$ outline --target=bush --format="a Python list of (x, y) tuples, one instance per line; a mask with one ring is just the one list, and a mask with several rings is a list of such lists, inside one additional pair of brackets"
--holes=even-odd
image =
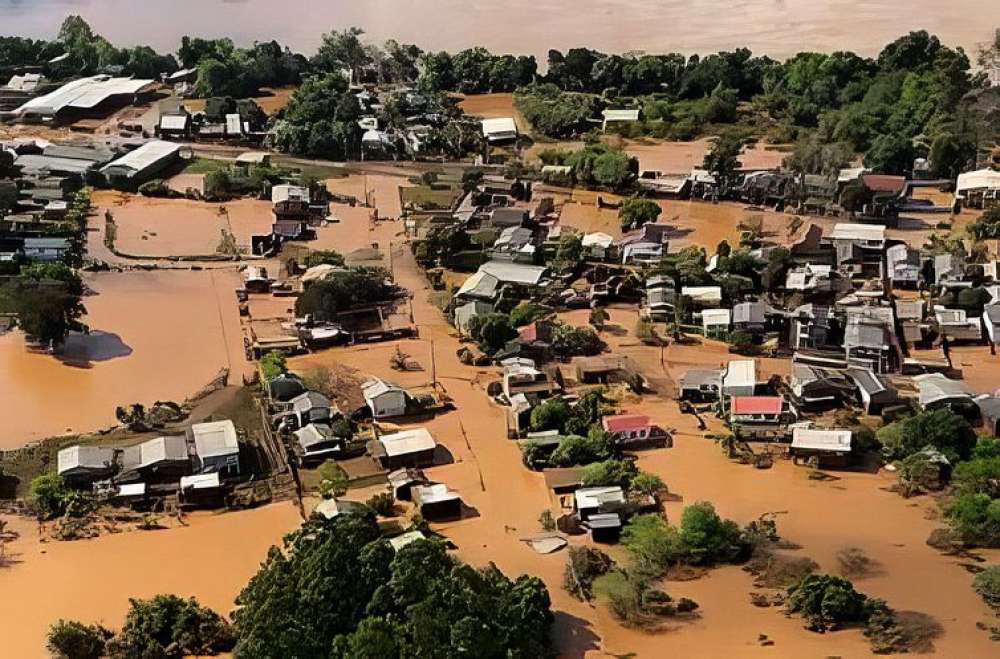
[(846, 624), (867, 622), (870, 615), (867, 605), (868, 598), (855, 590), (853, 584), (848, 580), (830, 575), (810, 575), (789, 589), (786, 604), (789, 611), (803, 616), (814, 631), (834, 630)]
[(984, 570), (975, 576), (974, 581), (974, 589), (991, 608), (1000, 611), (1000, 565), (995, 565)]
[(582, 482), (584, 487), (619, 486), (626, 490), (630, 488), (632, 480), (639, 472), (633, 460), (609, 459), (584, 466), (582, 473)]
[(883, 447), (883, 457), (888, 461), (901, 460), (929, 446), (938, 450), (953, 464), (962, 460), (968, 459), (976, 442), (976, 434), (965, 419), (948, 409), (936, 409), (922, 412), (902, 419), (880, 429), (876, 434)]
[(658, 475), (646, 472), (640, 472), (632, 481), (630, 485), (631, 492), (643, 496), (653, 496), (658, 494), (667, 490), (666, 485)]
[(660, 576), (671, 566), (685, 559), (687, 552), (680, 534), (676, 528), (668, 524), (662, 516), (657, 514), (645, 514), (632, 517), (622, 531), (621, 542), (629, 552), (639, 572), (653, 576)]
[(320, 478), (320, 493), (325, 498), (342, 496), (347, 492), (349, 481), (347, 475), (341, 467), (333, 460), (327, 459), (317, 468), (317, 473)]
[(687, 507), (683, 510), (680, 527), (680, 535), (688, 553), (688, 560), (695, 564), (708, 564), (733, 561), (739, 558), (746, 548), (741, 538), (741, 531), (734, 521), (721, 519), (711, 503), (702, 501)]
[(67, 659), (99, 659), (105, 655), (105, 643), (113, 636), (110, 631), (98, 625), (87, 625), (74, 621), (66, 621), (61, 619), (56, 623), (50, 626), (47, 638), (47, 648), (53, 655)]
[(588, 464), (609, 459), (615, 454), (609, 438), (602, 433), (594, 433), (593, 437), (584, 437), (577, 435), (570, 435), (564, 438), (551, 456), (549, 461), (553, 467), (568, 467)]
[(269, 382), (274, 379), (287, 372), (287, 364), (286, 359), (283, 353), (276, 351), (271, 351), (264, 355), (260, 360), (260, 364), (261, 370), (265, 383)]
[(312, 251), (305, 255), (302, 260), (302, 264), (306, 269), (321, 265), (331, 265), (339, 267), (343, 267), (345, 263), (344, 257), (339, 253), (333, 250), (320, 250), (316, 251)]
[(522, 302), (512, 309), (509, 315), (510, 323), (515, 327), (519, 327), (527, 325), (550, 314), (550, 309), (540, 305), (528, 302)]
[(595, 548), (587, 547), (570, 547), (565, 568), (563, 585), (564, 589), (577, 599), (583, 601), (590, 601), (593, 597), (593, 584), (596, 579), (606, 574), (614, 568), (615, 562), (605, 553)]
[(235, 636), (230, 624), (215, 612), (199, 605), (194, 598), (184, 599), (175, 595), (158, 595), (149, 600), (130, 599), (130, 608), (121, 632), (109, 643), (109, 655), (116, 658), (181, 656), (192, 655), (211, 655), (230, 651), (235, 643)]
[(592, 327), (576, 327), (568, 325), (561, 325), (554, 330), (552, 341), (552, 351), (561, 358), (584, 355), (589, 356), (598, 354), (604, 349), (604, 343)]
[(648, 223), (655, 223), (662, 212), (662, 208), (656, 201), (649, 199), (634, 197), (625, 200), (622, 205), (619, 211), (619, 218), (622, 230), (626, 231), (639, 228)]
[(563, 398), (553, 398), (543, 402), (532, 410), (531, 415), (531, 428), (535, 431), (557, 430), (561, 431), (569, 418), (571, 413), (568, 403)]
[(29, 493), (30, 500), (40, 518), (47, 520), (64, 515), (70, 498), (70, 491), (66, 486), (62, 478), (55, 471), (37, 476), (30, 482)]
[(367, 500), (366, 505), (374, 510), (377, 515), (381, 517), (391, 517), (395, 515), (395, 501), (392, 493), (377, 493)]
[(954, 499), (946, 509), (946, 514), (953, 529), (963, 541), (971, 545), (991, 547), (1000, 546), (1000, 499), (995, 500), (985, 494), (962, 494)]

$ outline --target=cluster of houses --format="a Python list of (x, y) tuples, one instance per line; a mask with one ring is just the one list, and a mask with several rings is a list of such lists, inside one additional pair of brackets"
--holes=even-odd
[(87, 445), (75, 445), (60, 450), (57, 457), (57, 473), (69, 486), (80, 489), (91, 489), (98, 495), (113, 502), (138, 507), (148, 507), (158, 499), (176, 495), (181, 504), (190, 506), (221, 505), (233, 483), (240, 481), (248, 470), (245, 464), (241, 464), (241, 446), (236, 429), (231, 419), (194, 424), (183, 434), (166, 435), (149, 439), (139, 444), (122, 448)]

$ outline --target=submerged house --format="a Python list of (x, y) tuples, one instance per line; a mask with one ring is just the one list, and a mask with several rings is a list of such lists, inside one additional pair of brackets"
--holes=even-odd
[(405, 415), (407, 411), (408, 396), (407, 391), (397, 385), (376, 378), (365, 382), (362, 386), (362, 393), (366, 403), (375, 419), (388, 418)]
[(436, 520), (459, 519), (462, 514), (462, 503), (460, 495), (456, 492), (451, 490), (444, 484), (433, 484), (431, 485), (418, 485), (411, 488), (412, 498), (417, 509), (424, 518), (430, 520)]
[(789, 452), (795, 461), (804, 460), (816, 460), (818, 468), (841, 467), (849, 466), (852, 459), (852, 433), (848, 430), (818, 430), (802, 428), (794, 428), (792, 435), (792, 440)]
[(57, 457), (57, 473), (69, 484), (73, 486), (87, 485), (95, 481), (111, 476), (114, 470), (115, 449), (93, 446), (72, 446), (59, 451)]
[(238, 474), (240, 470), (239, 463), (239, 444), (236, 429), (231, 419), (213, 422), (209, 422), (192, 425), (189, 432), (195, 446), (195, 452), (200, 464), (199, 473), (215, 471)]
[(719, 399), (722, 379), (722, 369), (692, 369), (685, 372), (680, 381), (680, 399), (695, 402), (713, 401)]
[(272, 228), (272, 233), (276, 236), (289, 239), (300, 239), (309, 231), (310, 209), (310, 193), (308, 188), (286, 184), (274, 186), (271, 191), (272, 209), (274, 216)]
[(648, 447), (664, 447), (672, 445), (671, 437), (666, 431), (651, 422), (648, 416), (636, 414), (605, 415), (601, 420), (602, 428), (613, 436), (617, 445), (626, 449)]
[(106, 165), (100, 170), (111, 185), (119, 187), (134, 188), (140, 184), (150, 180), (180, 160), (181, 145), (159, 140), (154, 140), (147, 143)]
[(180, 435), (158, 437), (134, 446), (127, 447), (123, 452), (121, 458), (121, 468), (117, 480), (122, 482), (137, 481), (178, 481), (180, 477), (190, 474), (192, 470), (192, 462), (189, 452), (189, 446), (186, 436)]
[(882, 278), (885, 246), (885, 226), (864, 224), (840, 223), (835, 226), (830, 238), (836, 253), (836, 262), (839, 269), (850, 275), (871, 278)]
[(384, 469), (395, 470), (403, 468), (429, 466), (433, 464), (437, 442), (426, 428), (416, 428), (383, 435), (368, 444), (369, 454), (379, 462)]
[(971, 417), (970, 411), (975, 410), (978, 415), (978, 409), (965, 384), (959, 381), (950, 379), (940, 373), (932, 373), (913, 376), (913, 381), (918, 386), (920, 407), (926, 410), (948, 408), (963, 416)]
[(722, 372), (722, 395), (727, 396), (751, 396), (755, 393), (757, 378), (757, 369), (756, 360), (731, 360)]
[(334, 434), (330, 425), (323, 423), (311, 423), (292, 433), (301, 451), (303, 462), (313, 462), (323, 460), (329, 457), (342, 454), (344, 449), (344, 439)]

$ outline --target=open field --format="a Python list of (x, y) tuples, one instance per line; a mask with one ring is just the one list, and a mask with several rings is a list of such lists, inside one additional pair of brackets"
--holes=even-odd
[(72, 334), (61, 357), (26, 351), (21, 333), (0, 336), (0, 359), (5, 367), (0, 374), (0, 416), (5, 419), (0, 436), (0, 448), (13, 448), (31, 440), (59, 434), (87, 432), (116, 423), (113, 410), (119, 405), (140, 402), (147, 404), (160, 400), (182, 401), (209, 383), (224, 368), (231, 369), (230, 379), (238, 383), (245, 369), (234, 291), (240, 283), (236, 271), (168, 271), (87, 274), (84, 282), (97, 293), (84, 298), (90, 335)]

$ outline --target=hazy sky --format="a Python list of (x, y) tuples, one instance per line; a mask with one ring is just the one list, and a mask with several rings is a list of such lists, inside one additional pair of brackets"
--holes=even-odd
[(274, 38), (304, 52), (312, 52), (324, 31), (355, 25), (365, 28), (371, 40), (380, 41), (390, 37), (435, 49), (456, 49), (482, 44), (494, 50), (530, 53), (543, 57), (548, 49), (585, 45), (608, 51), (645, 50), (652, 52), (708, 52), (746, 45), (759, 52), (781, 57), (803, 50), (850, 50), (873, 55), (887, 42), (911, 29), (925, 28), (938, 34), (945, 42), (970, 49), (989, 38), (1000, 21), (1000, 0), (679, 0), (331, 0), (0, 0), (0, 33), (52, 38), (65, 14), (80, 13), (102, 34), (118, 44), (148, 43), (160, 50), (175, 51), (181, 35), (230, 36), (241, 43)]

